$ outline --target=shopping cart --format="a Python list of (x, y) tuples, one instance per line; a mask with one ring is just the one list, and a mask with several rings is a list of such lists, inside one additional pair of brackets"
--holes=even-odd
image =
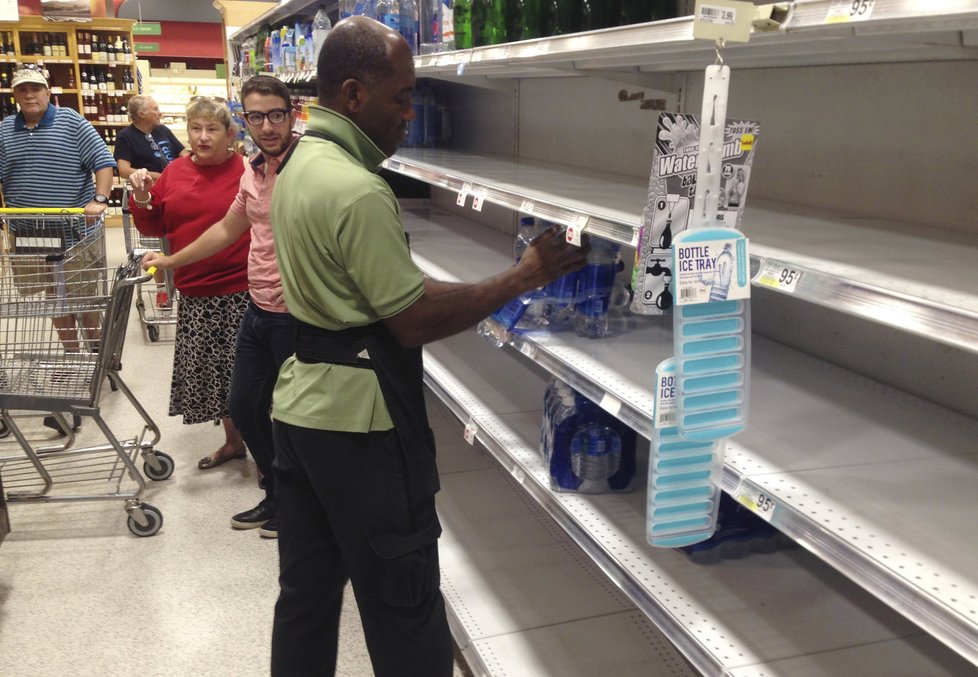
[[(139, 500), (146, 482), (134, 463), (142, 457), (144, 474), (152, 480), (164, 480), (173, 473), (173, 458), (154, 449), (160, 438), (160, 431), (118, 373), (135, 286), (152, 278), (141, 273), (136, 256), (117, 269), (105, 268), (103, 224), (88, 222), (80, 210), (0, 210), (0, 216), (4, 221), (4, 252), (0, 260), (0, 419), (19, 444), (20, 453), (0, 456), (0, 472), (4, 479), (8, 503), (72, 501), (124, 500), (130, 532), (138, 536), (155, 535), (163, 524), (160, 510)], [(71, 432), (64, 448), (35, 448), (18, 425), (14, 410), (53, 412), (65, 432), (71, 431), (61, 412), (91, 417), (107, 443), (75, 449)], [(142, 419), (142, 429), (136, 437), (120, 441), (102, 418), (98, 405), (105, 380), (122, 392)], [(75, 324), (69, 332), (66, 318)]]
[[(141, 323), (146, 329), (148, 338), (154, 343), (160, 339), (160, 326), (176, 324), (176, 305), (179, 300), (179, 295), (174, 286), (172, 271), (165, 271), (163, 285), (156, 282), (143, 288), (143, 284), (139, 283), (136, 288), (136, 307)], [(127, 186), (123, 193), (123, 211), (122, 216), (125, 246), (128, 253), (138, 257), (149, 251), (163, 252), (167, 256), (170, 252), (168, 239), (164, 238), (144, 236), (136, 229), (128, 207), (130, 190)]]

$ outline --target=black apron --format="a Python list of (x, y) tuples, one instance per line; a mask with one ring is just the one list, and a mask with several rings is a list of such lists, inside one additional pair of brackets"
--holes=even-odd
[(305, 363), (329, 363), (373, 370), (377, 377), (382, 394), (394, 425), (394, 433), (404, 455), (409, 496), (413, 503), (433, 496), (440, 488), (435, 456), (434, 436), (429, 426), (424, 398), (422, 348), (403, 348), (382, 322), (340, 331), (331, 331), (297, 320), (296, 359)]

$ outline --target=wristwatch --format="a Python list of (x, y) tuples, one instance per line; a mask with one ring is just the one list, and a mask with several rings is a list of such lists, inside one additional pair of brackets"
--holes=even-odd
[(104, 205), (108, 204), (108, 197), (104, 195), (100, 194), (96, 194), (93, 199), (97, 203)]

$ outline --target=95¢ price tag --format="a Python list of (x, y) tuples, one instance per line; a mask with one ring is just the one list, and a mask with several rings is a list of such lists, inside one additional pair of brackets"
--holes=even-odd
[(478, 427), (474, 419), (470, 419), (468, 423), (467, 423), (463, 432), (463, 437), (468, 444), (474, 445), (477, 433), (478, 433)]
[(853, 22), (868, 20), (871, 16), (875, 4), (875, 0), (836, 0), (829, 9), (825, 21), (826, 24)]
[(802, 276), (802, 272), (786, 264), (776, 261), (765, 261), (755, 279), (757, 284), (779, 290), (788, 293), (794, 293)]
[(754, 513), (766, 521), (770, 522), (777, 507), (777, 503), (774, 498), (763, 490), (741, 484), (736, 491), (735, 497), (737, 501), (748, 508)]
[(456, 202), (458, 206), (464, 206), (467, 198), (473, 187), (471, 182), (464, 182), (458, 194)]
[(488, 190), (485, 188), (480, 188), (473, 191), (473, 201), (472, 206), (475, 211), (481, 212), (482, 210), (483, 204), (488, 194)]
[(567, 227), (566, 234), (566, 241), (571, 244), (578, 246), (582, 246), (582, 237), (587, 226), (589, 218), (587, 215), (576, 215), (572, 224)]

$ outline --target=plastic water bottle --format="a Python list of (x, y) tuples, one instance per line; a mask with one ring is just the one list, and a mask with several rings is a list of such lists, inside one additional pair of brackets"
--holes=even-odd
[(552, 488), (561, 491), (575, 491), (580, 483), (580, 479), (575, 476), (573, 472), (571, 459), (571, 444), (573, 436), (578, 426), (578, 412), (576, 408), (574, 391), (569, 389), (563, 390), (554, 411), (551, 427), (550, 454), (548, 464)]
[(435, 93), (430, 88), (425, 88), (422, 93), (423, 99), (423, 110), (424, 122), (423, 145), (426, 147), (434, 147), (440, 145), (442, 133), (443, 109), (438, 103)]
[(392, 29), (396, 31), (400, 31), (400, 4), (399, 0), (377, 0), (375, 7), (376, 13), (376, 20)]
[(315, 15), (312, 24), (313, 50), (313, 56), (312, 61), (313, 65), (317, 64), (319, 56), (323, 43), (332, 27), (332, 24), (325, 7), (321, 5)]
[(582, 299), (576, 307), (575, 330), (581, 337), (598, 338), (605, 336), (608, 330), (608, 317), (609, 303), (613, 287), (616, 270), (617, 247), (612, 243), (593, 240), (591, 250), (588, 256), (588, 263), (582, 271)]
[(357, 2), (354, 0), (339, 0), (338, 6), (339, 18), (341, 20), (354, 15)]
[(518, 263), (521, 259), (524, 253), (531, 243), (533, 239), (539, 232), (535, 218), (531, 216), (520, 216), (519, 227), (516, 238), (514, 242), (514, 260)]
[(456, 49), (455, 40), (454, 0), (442, 0), (440, 22), (442, 47), (442, 51), (451, 51)]
[(408, 43), (411, 48), (413, 54), (417, 55), (419, 52), (419, 24), (420, 20), (418, 3), (417, 0), (400, 0), (400, 8), (399, 31)]
[(478, 333), (488, 342), (498, 348), (503, 347), (509, 339), (511, 333), (521, 319), (527, 308), (528, 300), (521, 296), (514, 299), (496, 311), (489, 317), (483, 320), (478, 326)]
[(418, 90), (414, 90), (411, 96), (412, 106), (415, 113), (415, 117), (409, 124), (407, 132), (407, 136), (404, 145), (406, 147), (420, 147), (424, 145), (425, 127), (425, 108), (423, 102), (423, 93)]
[(442, 48), (441, 17), (443, 4), (441, 0), (420, 0), (420, 54), (428, 54), (440, 52)]
[(608, 480), (619, 471), (621, 464), (621, 437), (613, 428), (596, 423), (588, 423), (578, 428), (571, 439), (571, 467), (575, 476), (583, 480), (577, 491), (592, 493), (609, 490)]

